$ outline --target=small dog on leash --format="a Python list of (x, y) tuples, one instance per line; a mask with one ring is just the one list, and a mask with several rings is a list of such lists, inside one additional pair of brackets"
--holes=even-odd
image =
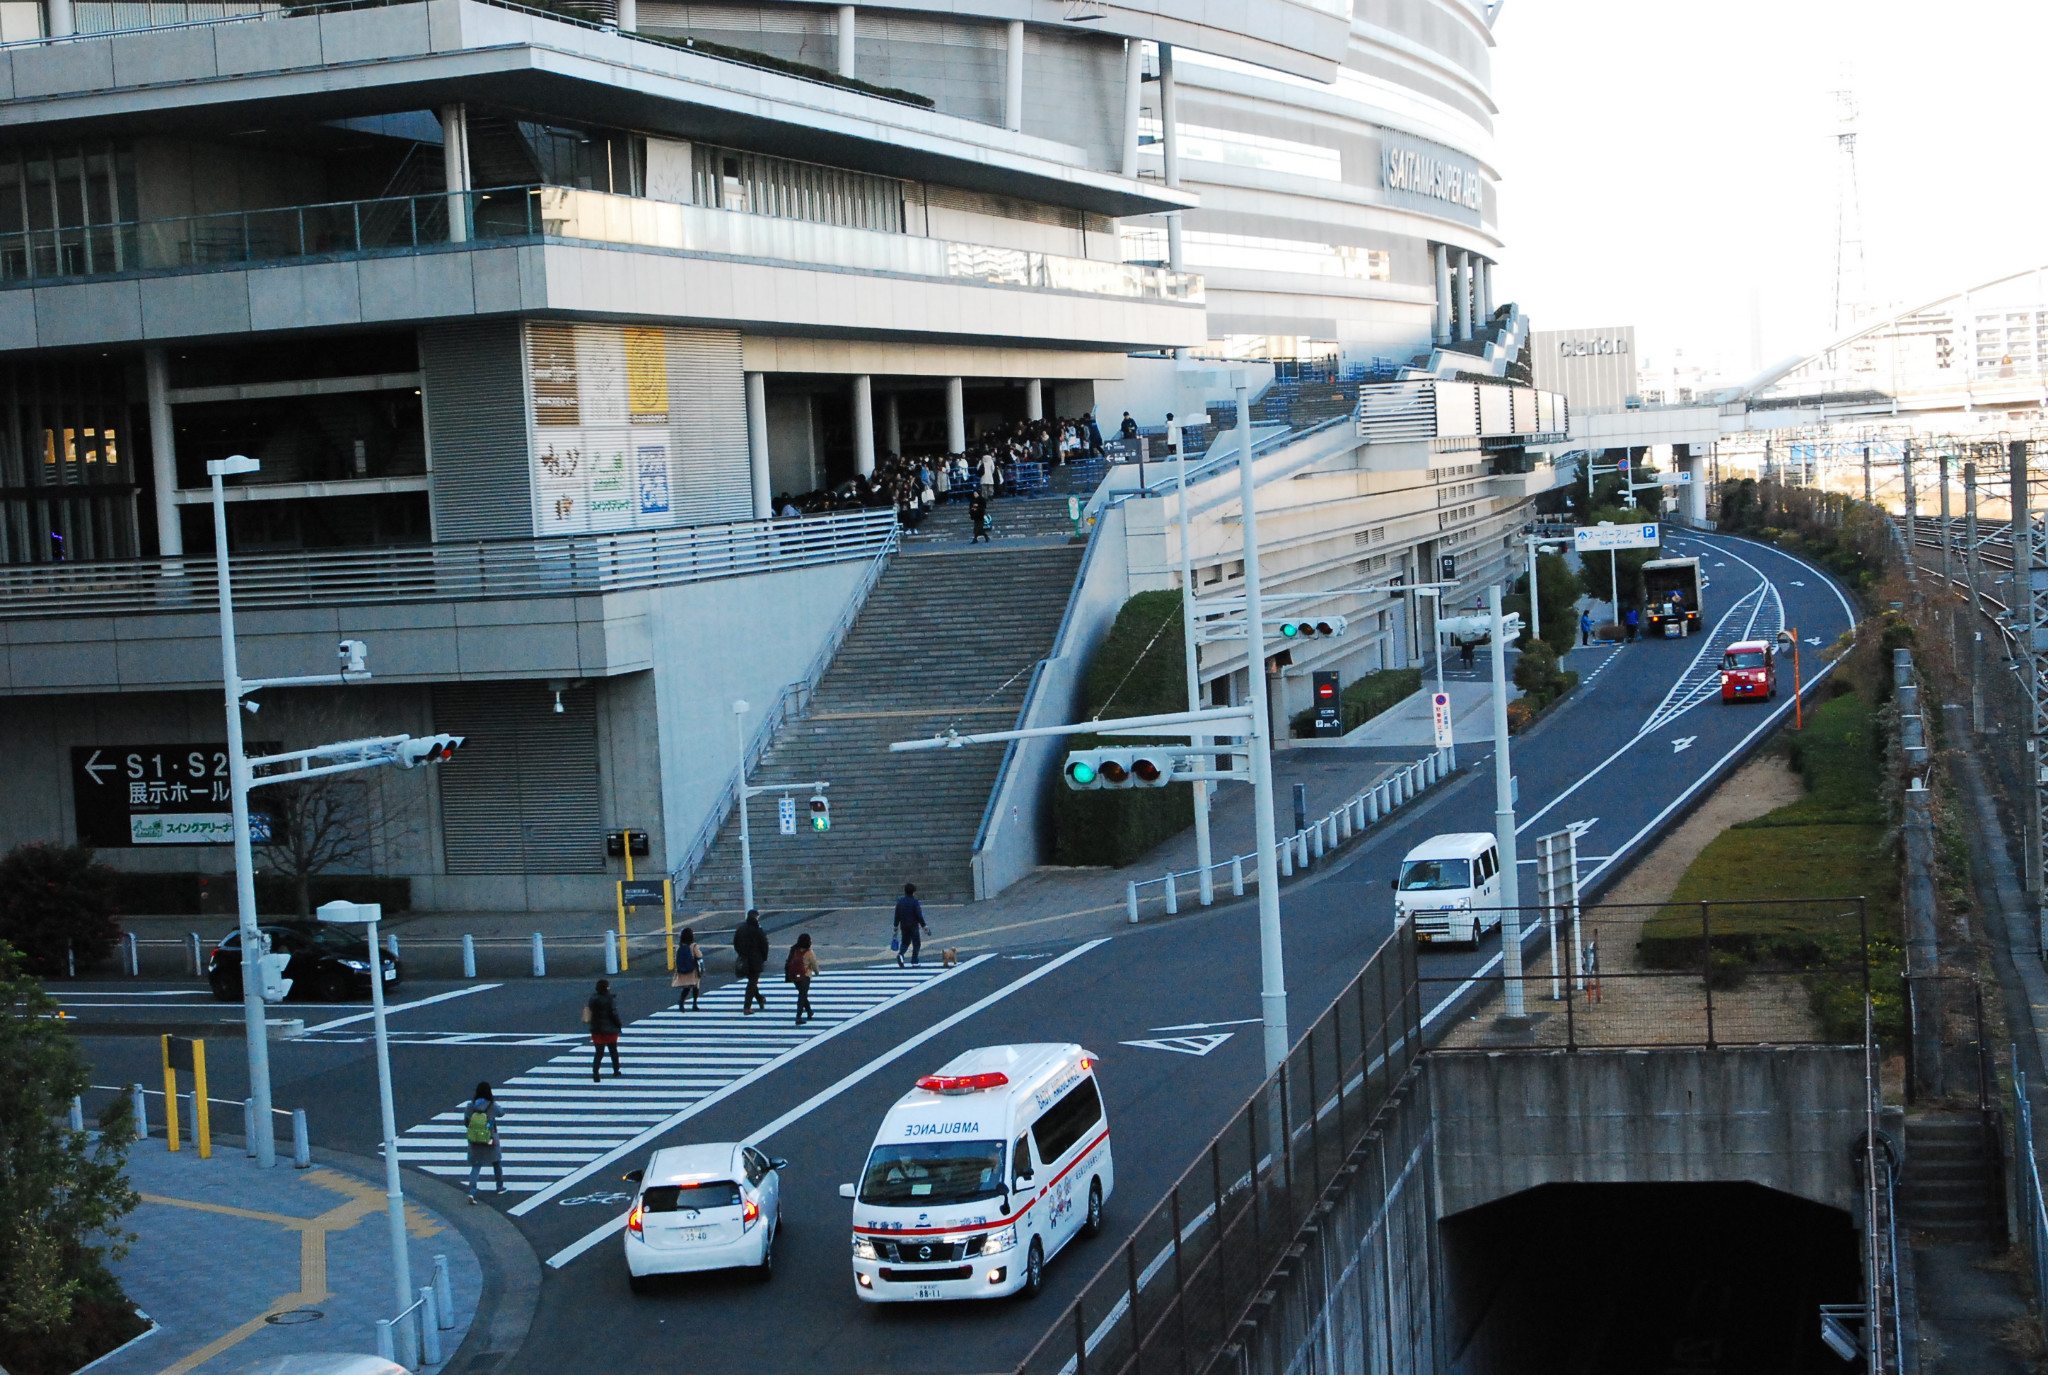
[(958, 948), (946, 948), (941, 951), (942, 967), (951, 968), (957, 964), (958, 958)]

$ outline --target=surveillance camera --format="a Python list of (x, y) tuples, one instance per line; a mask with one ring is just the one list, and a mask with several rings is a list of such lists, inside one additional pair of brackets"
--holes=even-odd
[(343, 672), (364, 672), (366, 667), (367, 646), (364, 641), (353, 639), (344, 639), (338, 643), (338, 656), (341, 661)]
[(260, 703), (254, 700), (245, 699), (242, 703), (243, 708), (252, 715), (257, 714), (260, 710)]

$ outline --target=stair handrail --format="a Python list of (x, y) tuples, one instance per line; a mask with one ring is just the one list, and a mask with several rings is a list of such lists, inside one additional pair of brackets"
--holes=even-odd
[(785, 685), (743, 746), (741, 767), (722, 789), (707, 812), (681, 862), (669, 873), (673, 893), (684, 894), (698, 867), (703, 863), (738, 799), (742, 779), (750, 775), (783, 723), (808, 709), (809, 700), (857, 620), (888, 561), (901, 543), (902, 525), (895, 523), (874, 557), (801, 678)]

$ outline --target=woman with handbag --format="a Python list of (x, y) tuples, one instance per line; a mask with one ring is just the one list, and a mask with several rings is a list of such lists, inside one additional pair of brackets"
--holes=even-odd
[(614, 1079), (622, 1076), (618, 1046), (622, 1025), (608, 981), (600, 978), (596, 984), (594, 993), (583, 1010), (583, 1020), (589, 1026), (593, 1049), (592, 1072), (593, 1083), (600, 1081), (600, 1069), (604, 1055), (609, 1050)]
[(684, 927), (676, 950), (675, 969), (670, 985), (678, 991), (678, 1012), (686, 1011), (693, 1006), (701, 1006), (701, 975), (703, 960), (702, 950), (695, 944), (693, 928)]
[(806, 1020), (814, 1019), (815, 1013), (809, 999), (809, 989), (820, 968), (812, 947), (812, 938), (807, 932), (798, 937), (785, 962), (785, 981), (794, 985), (797, 992), (797, 1001), (795, 1025), (802, 1025)]

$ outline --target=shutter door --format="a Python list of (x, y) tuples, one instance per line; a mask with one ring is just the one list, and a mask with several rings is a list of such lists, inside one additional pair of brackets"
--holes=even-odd
[(419, 340), (423, 399), (429, 441), (435, 540), (440, 541), (534, 536), (523, 350), (518, 322), (507, 321), (432, 327), (421, 331)]
[(745, 415), (745, 389), (740, 334), (736, 331), (683, 328), (666, 328), (671, 406), (670, 440), (680, 460), (675, 506), (678, 525), (752, 519), (753, 513), (751, 475)]
[(451, 874), (558, 874), (605, 872), (594, 688), (582, 687), (562, 691), (562, 713), (553, 711), (554, 694), (540, 682), (441, 684), (434, 688), (434, 729), (466, 736), (464, 747), (439, 776), (446, 870)]

